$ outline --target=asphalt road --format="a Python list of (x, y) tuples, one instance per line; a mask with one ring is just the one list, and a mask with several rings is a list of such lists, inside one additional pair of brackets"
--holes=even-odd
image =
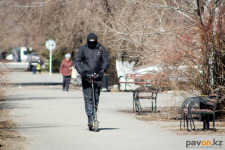
[[(218, 140), (224, 140), (224, 137), (207, 135), (179, 135), (154, 124), (136, 119), (133, 113), (124, 113), (120, 111), (122, 110), (132, 109), (132, 93), (126, 92), (102, 92), (100, 98), (99, 110), (100, 132), (92, 132), (88, 131), (86, 115), (84, 111), (84, 104), (82, 92), (71, 88), (69, 92), (63, 92), (61, 86), (57, 85), (58, 86), (14, 86), (12, 89), (14, 93), (8, 102), (8, 107), (12, 119), (17, 125), (16, 129), (21, 135), (26, 137), (26, 144), (24, 145), (24, 149), (33, 150), (103, 150), (155, 150), (182, 150), (187, 149), (186, 144), (189, 140), (193, 141), (212, 140), (214, 138)], [(171, 99), (170, 95), (161, 94), (160, 98), (162, 102), (161, 101), (158, 106), (163, 105), (168, 101), (165, 99)], [(24, 80), (28, 78), (32, 75), (25, 73), (27, 76)], [(208, 148), (200, 148), (203, 149), (210, 149)]]
[(36, 74), (33, 74), (33, 72), (28, 72), (22, 71), (24, 72), (12, 72), (9, 74), (10, 80), (8, 81), (12, 84), (23, 85), (40, 85), (44, 84), (49, 85), (62, 84), (63, 76), (57, 73), (54, 73), (50, 76), (48, 72), (40, 72), (42, 73), (36, 72)]

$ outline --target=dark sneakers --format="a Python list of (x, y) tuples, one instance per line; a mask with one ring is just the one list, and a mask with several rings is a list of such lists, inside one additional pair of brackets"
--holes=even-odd
[(88, 125), (89, 127), (93, 127), (93, 117), (88, 117)]
[(89, 131), (92, 131), (93, 125), (93, 117), (88, 117), (88, 125)]
[[(63, 91), (65, 91), (65, 87), (63, 87)], [(66, 89), (66, 91), (69, 91), (69, 89)]]

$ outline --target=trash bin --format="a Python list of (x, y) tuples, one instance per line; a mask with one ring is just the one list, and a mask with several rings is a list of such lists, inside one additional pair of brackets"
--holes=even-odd
[(109, 74), (104, 74), (102, 78), (101, 85), (101, 90), (104, 91), (108, 91), (108, 84), (109, 78)]

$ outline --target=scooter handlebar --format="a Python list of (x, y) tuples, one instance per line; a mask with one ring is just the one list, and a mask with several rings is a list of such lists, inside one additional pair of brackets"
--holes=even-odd
[(87, 77), (89, 77), (96, 78), (100, 76), (97, 74), (88, 74)]

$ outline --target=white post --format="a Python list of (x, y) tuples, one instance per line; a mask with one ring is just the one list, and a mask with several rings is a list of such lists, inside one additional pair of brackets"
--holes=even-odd
[(45, 45), (48, 50), (50, 50), (50, 54), (49, 58), (50, 56), (49, 65), (49, 74), (51, 77), (52, 73), (52, 50), (55, 49), (56, 45), (55, 41), (53, 40), (49, 40), (47, 41), (46, 41)]
[(50, 48), (50, 66), (49, 71), (50, 75), (49, 73), (50, 77), (52, 74), (52, 48)]

